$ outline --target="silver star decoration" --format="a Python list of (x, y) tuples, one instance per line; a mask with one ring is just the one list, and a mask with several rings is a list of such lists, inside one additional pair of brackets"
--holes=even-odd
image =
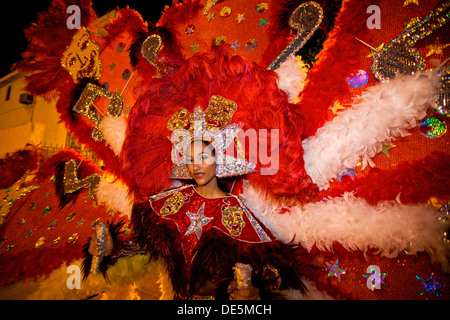
[(204, 216), (204, 211), (205, 203), (203, 203), (197, 213), (198, 214), (187, 212), (186, 214), (189, 218), (191, 222), (191, 223), (185, 234), (187, 236), (191, 234), (191, 233), (195, 233), (198, 239), (200, 239), (203, 227), (210, 222), (213, 218)]

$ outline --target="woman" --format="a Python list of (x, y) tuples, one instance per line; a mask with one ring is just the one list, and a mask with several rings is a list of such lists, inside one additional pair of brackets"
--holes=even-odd
[[(195, 184), (173, 189), (151, 197), (149, 202), (135, 205), (132, 215), (133, 234), (130, 239), (120, 239), (118, 224), (112, 225), (107, 233), (106, 249), (101, 268), (105, 275), (107, 266), (113, 264), (119, 257), (139, 253), (150, 254), (150, 259), (160, 257), (164, 259), (172, 282), (175, 299), (193, 298), (198, 299), (212, 298), (219, 299), (265, 299), (275, 296), (271, 291), (286, 287), (305, 291), (302, 281), (301, 283), (295, 248), (277, 241), (249, 211), (237, 196), (232, 195), (222, 188), (216, 174), (216, 156), (213, 144), (203, 140), (195, 139), (188, 145), (185, 156), (187, 169)], [(242, 288), (234, 281), (233, 271), (236, 263), (245, 263), (253, 269), (251, 285)], [(98, 255), (98, 243), (94, 233), (89, 244), (85, 249), (84, 271), (86, 277), (90, 269), (92, 255)]]

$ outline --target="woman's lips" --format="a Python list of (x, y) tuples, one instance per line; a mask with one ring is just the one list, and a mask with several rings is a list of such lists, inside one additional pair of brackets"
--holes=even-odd
[(194, 173), (194, 177), (196, 178), (200, 178), (204, 176), (204, 173)]

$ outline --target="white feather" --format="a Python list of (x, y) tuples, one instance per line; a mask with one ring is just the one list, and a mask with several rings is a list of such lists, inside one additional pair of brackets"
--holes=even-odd
[(119, 180), (104, 175), (101, 179), (97, 191), (97, 201), (99, 205), (105, 206), (109, 210), (111, 210), (122, 213), (119, 215), (126, 215), (130, 220), (133, 203), (133, 196), (129, 194), (129, 190), (126, 185)]
[(295, 206), (287, 208), (290, 212), (278, 214), (283, 209), (282, 205), (267, 200), (263, 200), (262, 195), (251, 186), (247, 186), (241, 196), (244, 202), (249, 208), (272, 232), (277, 238), (286, 243), (292, 241), (303, 246), (309, 250), (315, 245), (322, 251), (332, 250), (333, 243), (338, 242), (348, 250), (357, 250), (366, 251), (371, 248), (378, 249), (377, 253), (390, 258), (395, 257), (402, 251), (412, 254), (419, 252), (427, 252), (433, 261), (444, 262), (448, 253), (443, 240), (444, 230), (450, 226), (450, 221), (443, 223), (438, 220), (440, 212), (431, 206), (423, 204), (411, 205), (402, 205), (395, 201), (384, 201), (375, 206), (368, 204), (365, 200), (355, 198), (352, 193), (347, 193), (342, 196), (315, 203), (310, 203), (303, 206)]
[(398, 75), (393, 81), (376, 85), (368, 89), (351, 108), (342, 112), (332, 120), (317, 130), (316, 134), (303, 141), (305, 168), (308, 174), (320, 189), (328, 189), (331, 180), (349, 168), (354, 168), (361, 161), (364, 169), (368, 164), (373, 166), (371, 159), (382, 150), (383, 144), (390, 144), (393, 140), (410, 134), (408, 130), (418, 125), (418, 122), (426, 116), (426, 111), (431, 103), (435, 92), (433, 86), (435, 74), (429, 72), (419, 72), (414, 75)]
[(109, 145), (116, 155), (119, 155), (121, 151), (125, 137), (125, 134), (127, 125), (126, 120), (122, 117), (115, 117), (107, 116), (102, 119), (100, 123), (99, 127), (103, 134), (105, 142)]
[(304, 87), (304, 82), (307, 76), (307, 70), (306, 65), (293, 54), (291, 54), (286, 61), (281, 64), (279, 68), (274, 71), (278, 74), (278, 82), (277, 80), (278, 87), (286, 93), (288, 97), (288, 102), (293, 103), (303, 89)]

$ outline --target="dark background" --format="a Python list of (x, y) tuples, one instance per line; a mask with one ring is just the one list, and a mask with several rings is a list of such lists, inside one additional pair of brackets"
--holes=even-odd
[[(0, 77), (1, 78), (9, 73), (13, 64), (21, 60), (21, 55), (26, 49), (28, 42), (25, 37), (23, 31), (33, 22), (37, 21), (37, 12), (46, 11), (50, 5), (51, 0), (38, 0), (30, 1), (8, 0), (3, 2), (0, 11), (1, 48)], [(143, 19), (150, 22), (154, 22), (158, 21), (166, 4), (171, 6), (172, 0), (92, 0), (94, 9), (99, 17), (116, 8), (125, 8), (128, 4), (131, 9), (135, 9), (142, 15)]]

